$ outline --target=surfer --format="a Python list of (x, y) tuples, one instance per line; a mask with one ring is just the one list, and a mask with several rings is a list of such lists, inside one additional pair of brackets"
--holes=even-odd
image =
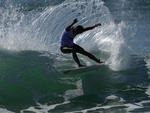
[(84, 28), (83, 26), (79, 25), (77, 27), (73, 27), (74, 24), (78, 22), (77, 18), (76, 20), (75, 18), (72, 23), (66, 27), (66, 28), (62, 35), (61, 40), (61, 45), (60, 49), (62, 53), (66, 54), (68, 53), (72, 53), (73, 58), (76, 63), (77, 63), (79, 67), (83, 67), (84, 65), (81, 64), (78, 58), (77, 53), (79, 53), (86, 56), (95, 61), (98, 63), (105, 63), (99, 59), (98, 59), (93, 55), (90, 53), (86, 51), (81, 47), (73, 42), (74, 38), (78, 35), (86, 31), (91, 30), (99, 26), (101, 26), (101, 24), (100, 23), (93, 26)]

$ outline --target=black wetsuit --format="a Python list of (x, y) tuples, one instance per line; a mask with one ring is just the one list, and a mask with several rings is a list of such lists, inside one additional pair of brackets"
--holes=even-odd
[(65, 54), (70, 53), (72, 53), (74, 59), (79, 66), (81, 65), (76, 53), (79, 53), (89, 57), (91, 59), (99, 63), (100, 63), (100, 60), (98, 59), (93, 55), (86, 51), (81, 47), (78, 45), (74, 43), (73, 44), (73, 40), (75, 36), (73, 32), (73, 29), (68, 30), (70, 31), (65, 31), (62, 36), (61, 39), (61, 45), (60, 49), (62, 53), (67, 53)]

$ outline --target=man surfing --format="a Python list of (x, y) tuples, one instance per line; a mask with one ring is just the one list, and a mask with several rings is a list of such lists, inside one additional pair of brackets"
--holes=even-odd
[(66, 28), (61, 37), (61, 45), (60, 49), (62, 53), (66, 54), (68, 53), (72, 53), (73, 58), (76, 63), (77, 63), (79, 67), (83, 67), (84, 65), (81, 64), (78, 58), (77, 53), (79, 53), (86, 56), (95, 61), (98, 63), (105, 63), (99, 59), (98, 59), (93, 55), (90, 53), (86, 51), (81, 47), (73, 42), (74, 38), (78, 35), (86, 31), (91, 30), (99, 26), (101, 26), (101, 24), (97, 24), (93, 26), (84, 28), (83, 26), (79, 25), (77, 27), (73, 27), (74, 24), (78, 22), (77, 18), (76, 20), (75, 18), (72, 23), (66, 27)]

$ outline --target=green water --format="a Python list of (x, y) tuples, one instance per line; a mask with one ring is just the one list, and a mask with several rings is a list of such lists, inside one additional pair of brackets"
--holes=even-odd
[[(89, 109), (98, 106), (122, 105), (122, 107), (118, 107), (114, 108), (112, 107), (109, 109), (97, 108), (98, 110), (90, 110), (96, 112), (96, 111), (111, 112), (109, 111), (118, 112), (116, 111), (126, 112), (127, 106), (124, 106), (128, 103), (133, 104), (131, 103), (136, 103), (140, 102), (144, 100), (149, 100), (149, 96), (145, 93), (147, 88), (147, 86), (150, 81), (148, 77), (147, 70), (143, 62), (136, 68), (128, 70), (122, 71), (112, 71), (108, 66), (104, 66), (98, 69), (85, 72), (66, 74), (61, 73), (57, 68), (55, 64), (57, 61), (55, 55), (44, 56), (44, 52), (27, 51), (17, 52), (1, 51), (0, 58), (1, 65), (0, 66), (0, 101), (2, 108), (6, 108), (11, 111), (20, 112), (20, 110), (26, 109), (32, 106), (36, 109), (43, 109), (36, 103), (45, 104), (48, 106), (61, 103), (65, 101), (69, 101), (69, 103), (64, 104), (56, 106), (55, 108), (50, 110), (49, 112), (61, 112), (81, 111), (84, 109)], [(115, 99), (107, 99), (110, 95), (116, 96)], [(70, 91), (68, 94), (65, 92)], [(121, 101), (121, 97), (123, 100), (125, 101)], [(146, 110), (148, 109), (140, 108)]]

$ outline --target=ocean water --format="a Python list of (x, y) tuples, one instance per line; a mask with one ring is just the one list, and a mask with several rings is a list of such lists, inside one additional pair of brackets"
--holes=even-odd
[[(150, 111), (150, 30), (150, 0), (0, 0), (0, 113), (149, 113)], [(90, 26), (100, 22), (102, 26), (77, 36), (75, 43), (79, 44), (85, 49), (100, 58), (106, 61), (106, 65), (102, 66), (95, 70), (88, 70), (75, 73), (64, 74), (60, 71), (66, 69), (76, 68), (76, 64), (73, 60), (71, 55), (65, 55), (61, 53), (59, 49), (60, 43), (60, 37), (65, 27), (72, 22), (73, 18), (78, 18), (79, 21), (76, 25)], [(86, 57), (79, 54), (80, 61), (86, 65), (92, 65), (96, 63)]]

